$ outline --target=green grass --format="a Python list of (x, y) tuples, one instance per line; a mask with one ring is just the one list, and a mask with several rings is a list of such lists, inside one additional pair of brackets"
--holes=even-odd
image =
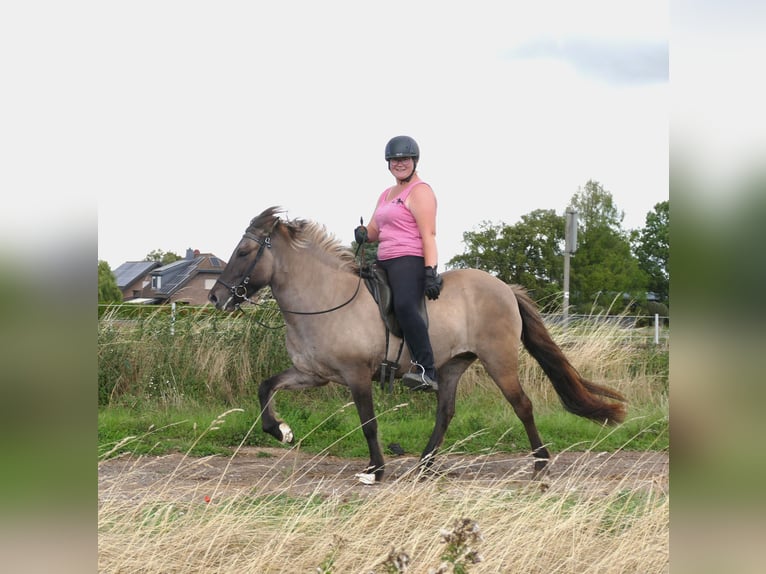
[[(98, 436), (100, 453), (106, 453), (127, 436), (139, 437), (114, 451), (158, 454), (177, 451), (198, 455), (225, 453), (242, 444), (254, 446), (280, 446), (276, 440), (261, 431), (258, 401), (243, 402), (235, 406), (243, 411), (230, 412), (214, 430), (205, 432), (221, 413), (232, 409), (232, 405), (187, 401), (178, 405), (162, 407), (143, 401), (122, 401), (122, 404), (99, 409)], [(277, 393), (275, 405), (280, 415), (292, 428), (304, 451), (312, 453), (324, 452), (341, 457), (367, 457), (368, 452), (356, 410), (345, 388), (329, 388)], [(644, 407), (642, 413), (630, 410), (627, 421), (616, 428), (606, 427), (567, 413), (558, 404), (538, 409), (536, 420), (543, 441), (555, 452), (581, 445), (583, 450), (597, 446), (598, 450), (613, 451), (620, 448), (661, 450), (669, 447), (667, 411), (660, 407)], [(510, 406), (496, 391), (478, 388), (459, 398), (456, 411), (445, 438), (444, 447), (468, 453), (484, 452), (489, 449), (504, 452), (528, 452), (530, 447), (522, 425)], [(374, 396), (379, 425), (379, 441), (384, 448), (391, 443), (397, 443), (409, 454), (419, 454), (429, 439), (435, 420), (435, 396), (397, 388), (391, 395), (377, 389)]]
[[(121, 442), (127, 441), (112, 453), (131, 452), (138, 454), (163, 454), (169, 452), (185, 452), (197, 456), (230, 453), (230, 447), (238, 445), (251, 423), (247, 418), (246, 413), (236, 412), (227, 415), (224, 422), (216, 430), (205, 432), (221, 413), (230, 409), (222, 405), (218, 407), (190, 405), (185, 408), (173, 408), (169, 409), (147, 408), (139, 410), (120, 406), (100, 409), (98, 415), (98, 436), (99, 454), (105, 454)], [(129, 436), (135, 438), (126, 441)]]
[[(178, 451), (199, 455), (229, 452), (240, 445), (279, 446), (278, 442), (261, 431), (257, 383), (289, 366), (281, 330), (263, 326), (280, 324), (272, 306), (265, 305), (234, 316), (211, 313), (204, 309), (185, 309), (172, 324), (165, 308), (137, 315), (134, 309), (110, 308), (101, 314), (98, 335), (98, 433), (99, 455), (129, 451), (142, 454)], [(543, 372), (527, 353), (520, 354), (519, 375), (533, 404), (540, 436), (553, 452), (580, 447), (610, 451), (621, 448), (662, 450), (668, 448), (668, 345), (651, 345), (635, 339), (636, 331), (593, 320), (564, 332), (554, 327), (551, 334), (584, 377), (615, 387), (629, 398), (627, 422), (615, 428), (606, 428), (565, 412)], [(348, 389), (335, 384), (317, 389), (277, 393), (274, 404), (281, 417), (291, 426), (303, 451), (349, 457), (367, 457), (368, 451)], [(455, 414), (442, 447), (474, 454), (491, 450), (528, 453), (530, 447), (521, 423), (479, 364), (467, 370), (458, 390)], [(409, 454), (419, 454), (427, 443), (435, 422), (436, 397), (432, 394), (414, 393), (397, 384), (390, 395), (376, 385), (374, 396), (381, 446), (397, 443)]]

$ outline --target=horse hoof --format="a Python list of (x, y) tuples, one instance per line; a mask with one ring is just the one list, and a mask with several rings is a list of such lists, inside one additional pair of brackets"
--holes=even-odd
[(279, 429), (282, 436), (281, 442), (288, 444), (293, 442), (294, 437), (292, 429), (285, 423), (281, 423), (279, 426)]
[(376, 481), (376, 477), (374, 473), (356, 473), (355, 478), (361, 483), (367, 485), (373, 485)]

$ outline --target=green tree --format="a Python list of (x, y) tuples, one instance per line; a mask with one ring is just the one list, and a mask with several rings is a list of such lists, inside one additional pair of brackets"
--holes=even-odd
[(489, 272), (507, 283), (514, 283), (526, 287), (538, 302), (547, 301), (560, 293), (563, 274), (563, 263), (564, 217), (556, 214), (554, 210), (537, 210), (522, 216), (520, 223), (511, 226), (501, 223), (482, 222), (478, 231), (463, 233), (463, 240), (467, 247), (466, 252), (451, 259), (448, 264), (451, 267), (463, 268), (476, 267)]
[(571, 286), (571, 303), (579, 312), (590, 312), (610, 305), (616, 297), (619, 306), (625, 294), (638, 301), (645, 301), (648, 282), (648, 276), (639, 266), (638, 260), (633, 256), (628, 235), (620, 228), (625, 214), (616, 208), (612, 195), (600, 184), (592, 179), (572, 197), (571, 204), (579, 213), (578, 250), (572, 259), (570, 280)]
[(116, 279), (109, 265), (106, 261), (100, 260), (98, 262), (98, 302), (106, 304), (113, 303), (120, 303), (123, 299), (122, 294), (117, 285)]
[(169, 251), (166, 252), (159, 249), (155, 249), (145, 256), (144, 261), (156, 261), (161, 262), (163, 266), (179, 260), (183, 258), (182, 257), (173, 252)]
[(564, 215), (557, 215), (554, 210), (536, 210), (521, 217), (521, 221), (508, 229), (511, 264), (511, 282), (526, 286), (538, 302), (556, 295), (562, 291), (563, 273), (563, 254), (565, 219)]
[[(570, 302), (579, 312), (592, 312), (595, 300), (602, 309), (617, 299), (617, 305), (621, 306), (625, 295), (639, 302), (645, 302), (648, 276), (639, 266), (637, 258), (633, 255), (629, 236), (621, 227), (624, 215), (615, 205), (612, 195), (597, 181), (589, 180), (583, 188), (579, 188), (569, 204), (579, 212), (578, 249), (571, 261), (570, 276)], [(536, 210), (521, 217), (521, 222), (511, 226), (501, 223), (482, 222), (477, 231), (463, 233), (466, 252), (450, 259), (447, 266), (461, 268), (477, 267), (487, 271), (508, 283), (517, 283), (527, 288), (539, 304), (560, 300), (563, 287), (563, 260), (565, 216), (556, 214), (553, 210)]]
[(667, 303), (669, 294), (669, 200), (655, 204), (653, 211), (646, 214), (645, 227), (634, 232), (632, 236), (633, 249), (639, 263), (639, 267), (649, 276), (648, 289), (658, 295), (661, 302)]
[(619, 233), (625, 213), (617, 209), (611, 193), (603, 188), (599, 182), (590, 179), (583, 188), (578, 188), (570, 203), (578, 212), (578, 222), (579, 230), (585, 232), (590, 228), (600, 228), (605, 227)]
[(446, 265), (451, 268), (476, 268), (484, 270), (497, 276), (505, 281), (508, 279), (507, 274), (508, 265), (504, 263), (504, 253), (507, 242), (504, 237), (504, 231), (507, 226), (501, 222), (497, 224), (487, 221), (482, 221), (477, 231), (463, 232), (463, 241), (466, 246), (465, 252), (452, 258)]

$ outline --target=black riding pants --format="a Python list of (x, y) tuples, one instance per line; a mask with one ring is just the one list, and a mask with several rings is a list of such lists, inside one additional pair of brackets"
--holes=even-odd
[(407, 345), (413, 360), (423, 367), (427, 375), (435, 380), (435, 370), (434, 357), (426, 324), (418, 312), (420, 304), (424, 296), (424, 285), (425, 275), (424, 258), (415, 256), (405, 256), (386, 260), (378, 260), (376, 264), (387, 272), (388, 281), (392, 292), (392, 301), (395, 315), (400, 325)]

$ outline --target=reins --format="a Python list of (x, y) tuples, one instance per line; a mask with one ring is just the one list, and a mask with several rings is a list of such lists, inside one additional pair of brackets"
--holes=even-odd
[(359, 291), (362, 279), (361, 269), (360, 269), (358, 282), (355, 290), (353, 294), (347, 301), (332, 308), (320, 311), (297, 311), (282, 309), (282, 313), (288, 313), (296, 315), (317, 315), (329, 313), (337, 310), (351, 303), (356, 297)]

